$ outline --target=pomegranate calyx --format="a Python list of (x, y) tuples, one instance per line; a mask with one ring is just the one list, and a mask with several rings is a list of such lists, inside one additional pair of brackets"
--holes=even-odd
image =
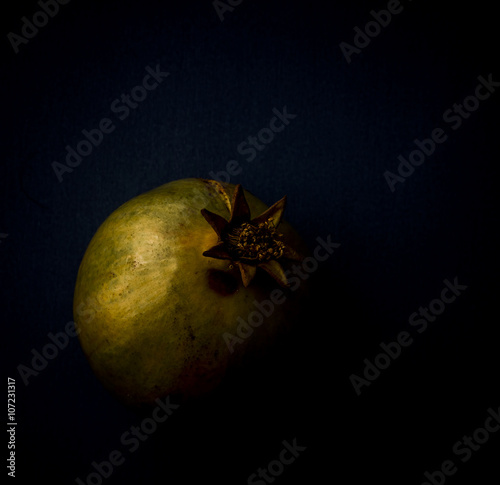
[(288, 287), (289, 283), (282, 266), (279, 261), (284, 258), (301, 262), (302, 257), (292, 248), (283, 242), (283, 235), (276, 230), (282, 219), (286, 203), (286, 196), (274, 204), (261, 214), (253, 219), (250, 218), (250, 210), (242, 187), (239, 183), (235, 189), (231, 206), (231, 215), (228, 221), (221, 216), (206, 209), (202, 209), (201, 213), (219, 237), (218, 244), (203, 252), (204, 256), (219, 259), (226, 259), (231, 261), (239, 267), (244, 287), (248, 286), (256, 274), (256, 268), (262, 268), (283, 287)]

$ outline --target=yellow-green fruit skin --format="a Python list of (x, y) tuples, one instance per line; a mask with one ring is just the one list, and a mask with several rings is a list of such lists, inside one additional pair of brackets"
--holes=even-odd
[[(200, 213), (204, 207), (229, 219), (230, 210), (216, 183), (203, 179), (184, 179), (168, 183), (132, 199), (113, 212), (98, 229), (88, 246), (78, 272), (74, 296), (74, 317), (83, 350), (94, 372), (104, 385), (124, 402), (135, 405), (148, 404), (165, 395), (176, 395), (181, 401), (202, 395), (216, 388), (223, 380), (228, 371), (246, 362), (247, 356), (256, 357), (272, 348), (273, 343), (292, 323), (300, 308), (304, 283), (292, 290), (278, 287), (266, 273), (258, 269), (258, 276), (245, 288), (236, 267), (228, 261), (203, 256), (202, 252), (218, 243), (218, 236)], [(243, 326), (237, 334), (237, 327), (258, 309), (255, 302), (269, 301), (273, 290), (275, 299), (279, 301), (257, 327)], [(303, 249), (303, 243), (290, 225), (283, 221), (279, 227), (286, 240)], [(259, 216), (268, 206), (245, 190), (252, 217)], [(230, 184), (222, 184), (231, 200), (235, 188)], [(228, 346), (229, 333), (241, 339)], [(254, 314), (254, 322), (260, 319)]]

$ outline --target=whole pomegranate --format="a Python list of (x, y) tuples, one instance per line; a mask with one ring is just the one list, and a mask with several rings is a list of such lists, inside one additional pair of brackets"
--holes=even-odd
[(134, 198), (115, 210), (102, 224), (90, 242), (79, 268), (74, 297), (74, 316), (83, 350), (96, 374), (106, 387), (127, 403), (138, 405), (152, 403), (158, 398), (168, 395), (175, 396), (181, 401), (204, 394), (216, 388), (228, 373), (268, 352), (281, 334), (287, 331), (297, 317), (306, 290), (304, 286), (289, 288), (286, 269), (306, 253), (305, 245), (290, 225), (282, 220), (285, 198), (269, 207), (238, 185), (224, 184), (211, 180), (193, 178), (171, 182)]

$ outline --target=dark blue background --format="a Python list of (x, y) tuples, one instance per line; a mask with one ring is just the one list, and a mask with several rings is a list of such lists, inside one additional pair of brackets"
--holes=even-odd
[[(119, 436), (144, 417), (119, 405), (94, 378), (75, 338), (46, 369), (24, 386), (16, 367), (31, 364), (31, 349), (43, 349), (49, 332), (60, 332), (72, 317), (72, 296), (78, 266), (91, 237), (111, 211), (134, 196), (172, 180), (188, 177), (207, 177), (237, 159), (243, 170), (230, 181), (240, 183), (269, 204), (288, 194), (287, 216), (312, 248), (317, 236), (329, 236), (342, 245), (314, 276), (316, 291), (300, 339), (265, 372), (232, 392), (181, 409), (119, 467), (105, 483), (245, 483), (249, 475), (278, 456), (282, 440), (296, 440), (308, 448), (275, 483), (339, 483), (346, 472), (350, 484), (367, 480), (420, 485), (425, 471), (435, 470), (452, 455), (452, 444), (484, 424), (487, 408), (500, 406), (497, 330), (497, 229), (498, 91), (489, 98), (456, 131), (443, 121), (443, 112), (474, 92), (478, 75), (500, 80), (494, 14), (486, 1), (447, 7), (423, 1), (402, 2), (404, 8), (361, 53), (346, 62), (338, 44), (353, 41), (354, 28), (371, 20), (370, 11), (385, 8), (387, 2), (264, 2), (245, 0), (221, 22), (211, 2), (85, 1), (72, 0), (15, 55), (6, 34), (20, 31), (23, 16), (31, 17), (39, 8), (35, 2), (17, 2), (3, 19), (1, 216), (0, 239), (4, 375), (17, 378), (18, 482), (50, 477), (51, 483), (71, 483), (91, 472), (91, 462), (105, 460), (113, 449), (124, 450)], [(363, 373), (363, 358), (374, 359), (380, 342), (393, 340), (401, 330), (410, 330), (416, 341), (358, 398), (348, 376)], [(397, 171), (398, 155), (409, 155), (415, 138), (425, 139), (440, 126), (450, 137), (392, 194), (382, 174)], [(460, 463), (451, 483), (493, 483), (498, 477), (499, 435), (494, 436), (465, 464)], [(116, 128), (60, 183), (50, 164), (64, 161), (66, 145), (74, 146), (105, 117), (113, 118)], [(420, 336), (408, 324), (408, 316), (440, 295), (444, 280), (456, 278), (469, 288)], [(171, 75), (121, 122), (110, 110), (111, 102), (141, 82), (146, 68), (158, 65)], [(268, 125), (274, 107), (297, 115), (250, 164), (237, 150), (238, 144)]]

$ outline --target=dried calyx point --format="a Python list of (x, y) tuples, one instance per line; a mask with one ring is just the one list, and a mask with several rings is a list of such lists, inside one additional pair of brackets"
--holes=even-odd
[(203, 253), (204, 256), (229, 260), (239, 267), (244, 286), (248, 286), (255, 275), (257, 267), (262, 268), (284, 287), (288, 286), (287, 278), (279, 260), (286, 259), (298, 261), (302, 259), (296, 251), (288, 246), (283, 240), (283, 235), (277, 231), (283, 215), (286, 201), (285, 196), (256, 218), (250, 220), (250, 210), (241, 185), (236, 185), (231, 207), (231, 214), (229, 222), (221, 216), (206, 209), (201, 210), (202, 214), (218, 235), (219, 239), (217, 244)]

